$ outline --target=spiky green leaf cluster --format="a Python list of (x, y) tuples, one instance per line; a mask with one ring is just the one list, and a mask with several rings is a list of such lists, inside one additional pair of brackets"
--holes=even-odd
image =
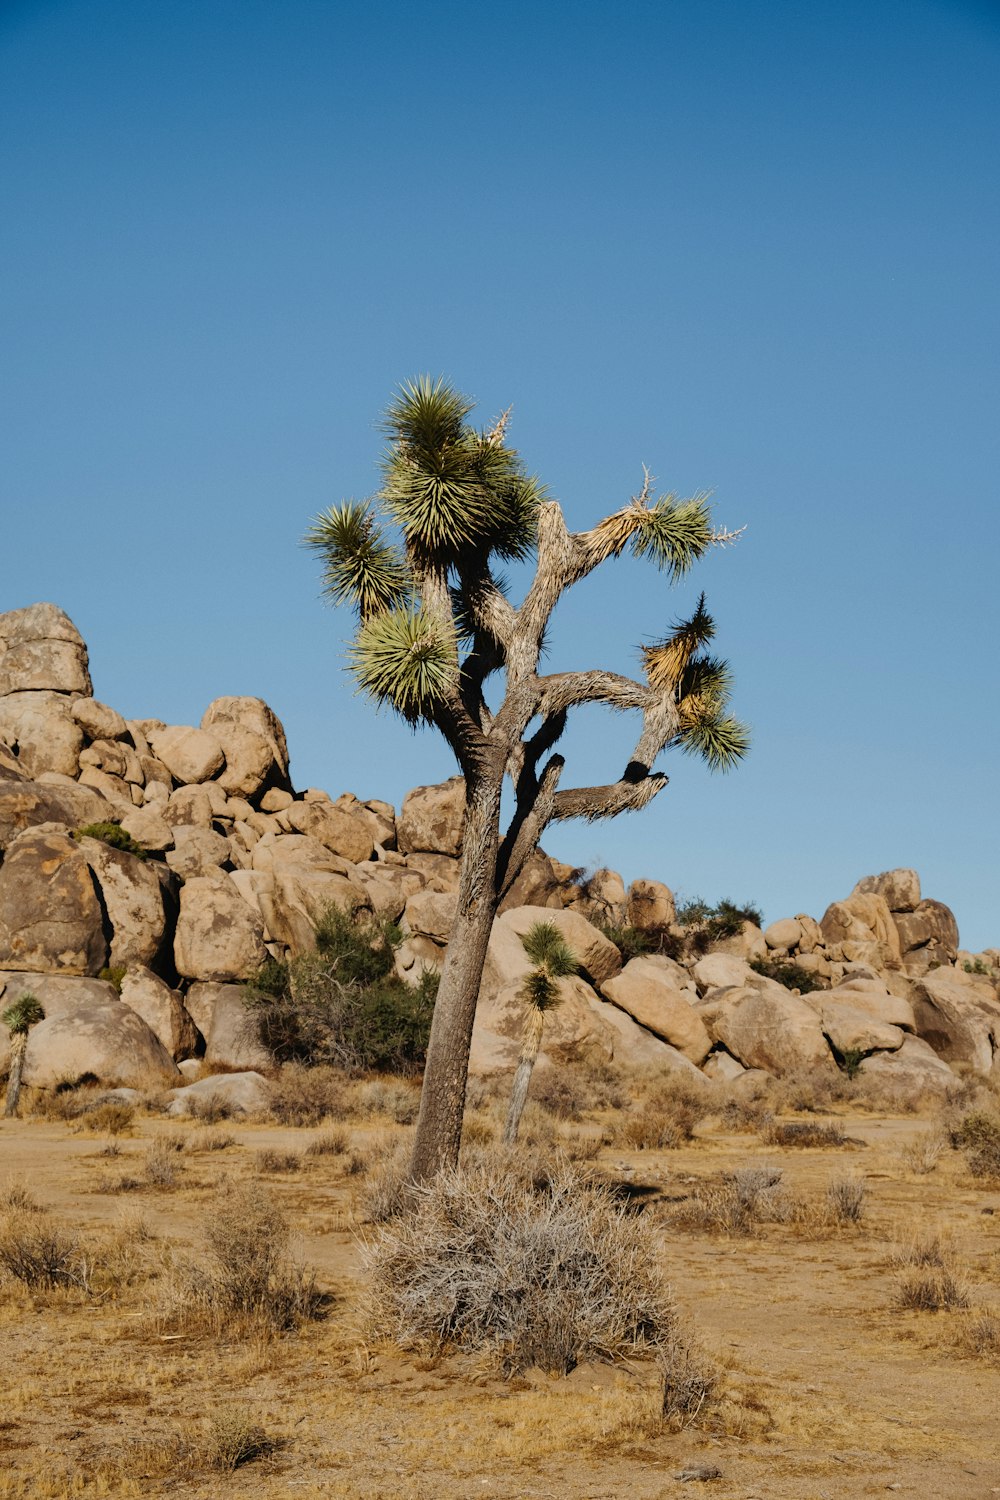
[(650, 507), (641, 525), (634, 533), (631, 544), (635, 556), (649, 558), (656, 566), (670, 575), (672, 582), (680, 579), (709, 548), (714, 540), (708, 494), (700, 494), (686, 500), (678, 500), (674, 495), (667, 495)]
[(348, 654), (351, 668), (362, 690), (413, 723), (431, 714), (457, 682), (458, 674), (455, 638), (450, 622), (434, 618), (420, 607), (401, 607), (372, 617), (361, 626)]
[(44, 1009), (36, 997), (30, 994), (23, 994), (18, 1000), (4, 1010), (0, 1018), (12, 1035), (25, 1035), (31, 1027), (45, 1018)]
[(680, 748), (703, 759), (711, 770), (726, 772), (735, 768), (748, 752), (750, 741), (749, 728), (731, 715), (707, 712), (681, 732), (677, 740)]
[(545, 968), (553, 978), (565, 977), (577, 973), (579, 965), (563, 936), (556, 925), (550, 922), (535, 922), (521, 938), (521, 942), (527, 956), (537, 965)]
[(403, 385), (387, 412), (386, 425), (391, 441), (384, 465), (382, 499), (404, 535), (408, 548), (417, 559), (448, 563), (470, 548), (510, 559), (524, 558), (534, 545), (538, 510), (544, 494), (536, 479), (525, 474), (519, 455), (494, 434), (477, 432), (465, 422), (472, 404), (441, 381), (423, 377)]
[(384, 537), (367, 503), (351, 500), (318, 515), (304, 538), (305, 544), (320, 554), (324, 562), (323, 588), (336, 605), (346, 603), (357, 608), (362, 621), (403, 604), (413, 587), (409, 571), (402, 556)]

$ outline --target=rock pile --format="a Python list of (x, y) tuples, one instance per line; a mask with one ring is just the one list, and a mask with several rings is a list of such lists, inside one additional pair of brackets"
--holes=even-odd
[[(246, 1018), (241, 987), (267, 957), (292, 958), (312, 947), (315, 921), (331, 905), (388, 916), (406, 933), (396, 964), (409, 981), (442, 962), (455, 912), (462, 834), (461, 780), (410, 791), (398, 815), (387, 802), (292, 788), (285, 732), (271, 709), (257, 697), (222, 697), (209, 704), (198, 726), (126, 718), (93, 697), (86, 646), (68, 616), (50, 603), (0, 614), (0, 1009), (31, 991), (47, 1015), (30, 1033), (23, 1080), (46, 1088), (87, 1076), (130, 1085), (157, 1076), (182, 1082), (179, 1064), (193, 1058), (232, 1069), (266, 1069), (269, 1061)], [(580, 975), (560, 981), (564, 999), (546, 1025), (546, 1052), (552, 1059), (591, 1051), (670, 1069), (690, 1079), (731, 1079), (756, 1069), (779, 1075), (852, 1061), (863, 1070), (939, 1091), (954, 1081), (953, 1062), (988, 1074), (1000, 1043), (999, 952), (962, 954), (954, 916), (941, 902), (922, 899), (917, 873), (901, 869), (864, 879), (818, 921), (803, 913), (760, 929), (749, 922), (704, 953), (677, 922), (672, 892), (654, 879), (625, 884), (613, 870), (587, 879), (538, 850), (505, 901), (491, 939), (474, 1039), (474, 1068), (513, 1065), (524, 1018), (517, 990), (528, 964), (519, 937), (538, 919), (555, 922), (580, 962)], [(666, 935), (674, 957), (647, 953), (626, 963), (602, 927)], [(131, 848), (110, 845), (95, 825), (118, 824)], [(0, 1069), (5, 1065), (7, 1034), (0, 1026)]]

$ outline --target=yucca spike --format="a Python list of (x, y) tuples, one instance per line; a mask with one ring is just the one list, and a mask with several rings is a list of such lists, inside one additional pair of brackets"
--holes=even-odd
[(667, 692), (676, 689), (694, 653), (713, 638), (715, 629), (714, 622), (705, 607), (705, 595), (702, 591), (694, 612), (689, 619), (676, 621), (670, 636), (658, 644), (642, 648), (647, 679), (654, 690)]

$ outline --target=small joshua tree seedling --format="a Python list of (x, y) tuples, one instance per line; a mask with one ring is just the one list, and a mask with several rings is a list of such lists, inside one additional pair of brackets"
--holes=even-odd
[(17, 1116), (24, 1059), (30, 1027), (44, 1019), (44, 1009), (32, 994), (24, 994), (6, 1009), (0, 1017), (10, 1033), (10, 1061), (5, 1106), (5, 1118)]
[(525, 978), (520, 990), (520, 997), (526, 1004), (527, 1010), (520, 1057), (514, 1079), (503, 1139), (508, 1146), (516, 1141), (532, 1073), (540, 1048), (546, 1013), (559, 1003), (560, 993), (557, 980), (577, 972), (579, 965), (554, 923), (537, 922), (521, 938), (522, 946), (534, 965)]

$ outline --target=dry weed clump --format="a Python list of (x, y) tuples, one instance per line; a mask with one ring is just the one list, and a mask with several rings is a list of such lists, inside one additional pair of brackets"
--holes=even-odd
[(540, 1186), (509, 1164), (442, 1173), (429, 1184), (408, 1187), (403, 1211), (373, 1238), (368, 1250), (370, 1331), (405, 1348), (424, 1348), (436, 1353), (453, 1346), (488, 1354), (508, 1374), (534, 1365), (552, 1373), (568, 1373), (582, 1358), (615, 1359), (631, 1353), (659, 1348), (676, 1334), (676, 1311), (657, 1269), (657, 1246), (652, 1227), (566, 1165)]
[(358, 1101), (360, 1111), (367, 1116), (386, 1116), (398, 1125), (409, 1125), (415, 1123), (419, 1112), (420, 1098), (419, 1087), (397, 1079), (377, 1079), (361, 1085)]
[(922, 1132), (902, 1148), (899, 1154), (902, 1167), (907, 1171), (919, 1175), (928, 1175), (936, 1169), (943, 1153), (946, 1142), (941, 1132), (928, 1130)]
[(960, 1310), (968, 1308), (970, 1304), (969, 1288), (957, 1269), (952, 1249), (936, 1232), (915, 1237), (910, 1242), (897, 1246), (889, 1261), (897, 1271), (894, 1302), (899, 1309), (925, 1311)]
[(57, 1288), (76, 1287), (85, 1291), (89, 1289), (91, 1267), (77, 1237), (64, 1232), (39, 1213), (30, 1209), (19, 1209), (9, 1213), (0, 1227), (0, 1271), (32, 1290), (50, 1291)]
[(136, 1112), (135, 1106), (129, 1102), (121, 1100), (105, 1100), (90, 1108), (84, 1109), (76, 1117), (76, 1130), (97, 1134), (104, 1134), (115, 1137), (128, 1133), (134, 1123)]
[(1000, 1362), (1000, 1316), (991, 1309), (983, 1309), (970, 1314), (960, 1334), (960, 1346), (967, 1352), (976, 1356)]
[(715, 1097), (703, 1089), (696, 1090), (681, 1084), (661, 1084), (647, 1094), (642, 1108), (624, 1116), (612, 1132), (609, 1144), (632, 1150), (662, 1150), (675, 1149), (692, 1140), (696, 1126), (716, 1109)]
[(226, 1410), (210, 1419), (203, 1449), (204, 1460), (209, 1468), (232, 1474), (237, 1468), (273, 1453), (279, 1446), (276, 1440), (268, 1436), (252, 1412), (245, 1406)]
[(284, 1151), (272, 1148), (263, 1148), (256, 1153), (256, 1162), (259, 1172), (274, 1174), (292, 1173), (300, 1171), (302, 1167), (302, 1159), (300, 1153), (293, 1151)]
[(867, 1192), (866, 1182), (863, 1177), (846, 1174), (832, 1179), (828, 1185), (826, 1195), (828, 1210), (836, 1223), (846, 1225), (860, 1222), (864, 1217)]
[(838, 1148), (850, 1145), (855, 1146), (863, 1143), (846, 1136), (838, 1124), (822, 1124), (811, 1121), (784, 1122), (771, 1119), (762, 1125), (759, 1132), (762, 1140), (769, 1145), (800, 1149), (821, 1148)]
[(305, 1154), (312, 1157), (328, 1155), (346, 1155), (350, 1148), (350, 1134), (344, 1126), (338, 1126), (322, 1131), (310, 1141), (305, 1150)]
[(270, 1112), (277, 1123), (297, 1127), (318, 1126), (329, 1118), (342, 1118), (350, 1112), (350, 1084), (344, 1073), (329, 1065), (307, 1066), (290, 1063), (284, 1065), (273, 1085), (270, 1103)]
[(657, 1350), (657, 1362), (663, 1382), (662, 1415), (673, 1428), (680, 1429), (692, 1425), (717, 1393), (719, 1386), (719, 1371), (703, 1352), (685, 1339), (672, 1335), (664, 1339)]
[(208, 1128), (194, 1131), (188, 1143), (188, 1149), (193, 1153), (209, 1153), (228, 1149), (236, 1144), (236, 1137), (230, 1133)]
[(992, 1180), (1000, 1179), (1000, 1115), (990, 1109), (977, 1109), (962, 1116), (951, 1125), (949, 1133), (952, 1146), (964, 1152), (969, 1171), (974, 1177)]
[(39, 1205), (22, 1179), (10, 1177), (0, 1189), (0, 1215), (19, 1210), (37, 1213), (45, 1212), (43, 1208)]
[(181, 1263), (175, 1270), (161, 1319), (167, 1327), (209, 1331), (234, 1336), (268, 1336), (287, 1331), (325, 1314), (330, 1300), (318, 1288), (313, 1274), (287, 1257), (289, 1226), (278, 1205), (259, 1185), (253, 1184), (224, 1189), (213, 1207), (203, 1231), (205, 1258)]
[(701, 1185), (689, 1200), (678, 1208), (672, 1216), (672, 1221), (679, 1227), (698, 1231), (736, 1236), (752, 1235), (765, 1223), (787, 1223), (794, 1213), (797, 1206), (784, 1187), (782, 1169), (766, 1165), (750, 1165), (722, 1175), (721, 1180)]

